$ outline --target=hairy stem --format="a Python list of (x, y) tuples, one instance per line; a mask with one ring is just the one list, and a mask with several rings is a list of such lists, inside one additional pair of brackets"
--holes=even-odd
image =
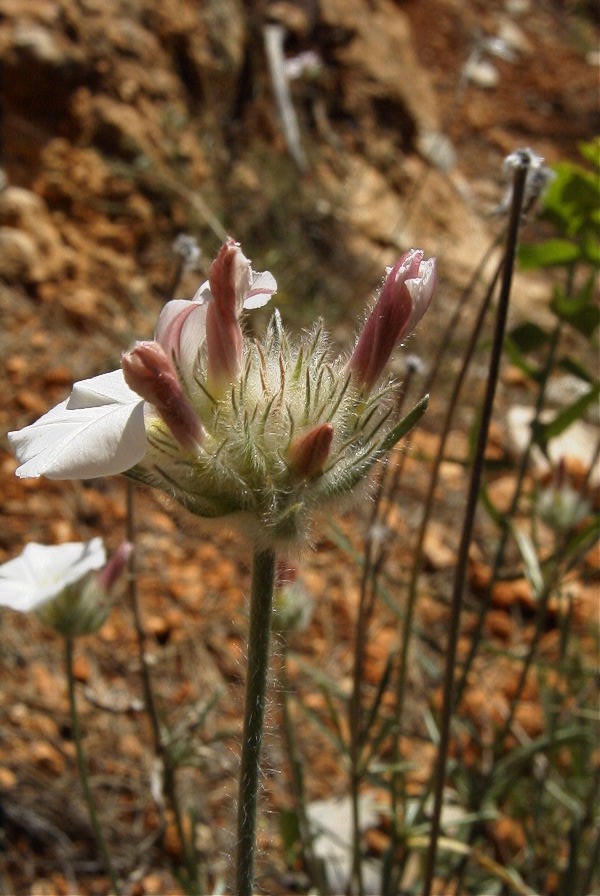
[(248, 645), (248, 664), (238, 802), (238, 811), (236, 877), (236, 896), (251, 896), (253, 891), (260, 757), (262, 741), (271, 640), (271, 619), (275, 574), (275, 553), (269, 549), (262, 551), (256, 550), (253, 557)]

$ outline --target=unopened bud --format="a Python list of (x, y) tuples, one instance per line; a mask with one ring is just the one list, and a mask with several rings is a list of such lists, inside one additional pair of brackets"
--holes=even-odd
[(329, 423), (322, 423), (306, 432), (293, 441), (289, 450), (288, 459), (290, 469), (300, 477), (306, 479), (313, 479), (321, 473), (330, 453), (334, 431), (333, 425)]
[(568, 532), (577, 526), (591, 511), (591, 505), (584, 495), (570, 481), (565, 467), (564, 460), (561, 459), (554, 473), (552, 480), (541, 489), (537, 497), (537, 510), (542, 520), (550, 527), (557, 532)]
[(161, 346), (156, 341), (137, 342), (133, 348), (122, 355), (122, 367), (125, 379), (130, 388), (155, 407), (157, 412), (179, 444), (186, 449), (195, 453), (203, 436), (202, 425), (194, 409), (183, 391), (173, 364)]
[(392, 351), (402, 338), (414, 328), (427, 309), (433, 295), (436, 280), (434, 259), (423, 260), (423, 251), (414, 249), (404, 254), (389, 271), (379, 297), (367, 321), (348, 364), (348, 369), (367, 392), (371, 391), (386, 366)]
[(239, 375), (243, 348), (243, 336), (238, 318), (243, 308), (244, 299), (250, 288), (252, 277), (250, 264), (239, 247), (232, 239), (228, 239), (221, 248), (209, 271), (209, 282), (212, 299), (207, 310), (206, 325), (206, 341), (208, 356), (208, 385), (211, 390), (220, 392), (224, 385), (235, 381)]
[(97, 580), (100, 587), (107, 591), (111, 589), (124, 570), (133, 551), (133, 545), (127, 541), (123, 541), (111, 556), (107, 564), (97, 575)]
[(181, 257), (182, 261), (182, 271), (185, 272), (197, 270), (201, 257), (201, 251), (196, 239), (192, 236), (181, 232), (175, 239), (172, 244), (172, 248), (173, 252)]
[(283, 633), (293, 631), (301, 631), (305, 629), (310, 621), (313, 608), (313, 603), (311, 597), (298, 577), (298, 572), (295, 566), (286, 562), (278, 562), (276, 576), (271, 627), (274, 632)]
[(68, 585), (53, 599), (40, 606), (37, 611), (39, 618), (46, 624), (65, 637), (71, 638), (94, 633), (100, 629), (108, 617), (112, 606), (111, 591), (122, 572), (133, 549), (129, 542), (123, 542), (100, 572), (90, 572), (79, 581)]

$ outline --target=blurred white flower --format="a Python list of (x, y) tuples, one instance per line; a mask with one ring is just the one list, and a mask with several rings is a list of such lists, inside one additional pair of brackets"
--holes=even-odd
[(106, 552), (101, 538), (97, 537), (87, 542), (79, 542), (48, 546), (30, 542), (20, 556), (9, 561), (0, 566), (0, 605), (24, 613), (37, 609), (63, 592), (65, 588), (82, 580), (89, 572), (101, 569), (106, 564)]
[(111, 608), (111, 591), (126, 565), (134, 546), (124, 541), (107, 562), (102, 539), (97, 537), (89, 541), (50, 546), (29, 543), (20, 556), (0, 566), (0, 605), (24, 613), (34, 611), (42, 621), (66, 638), (94, 633), (104, 624)]
[(172, 248), (173, 252), (181, 257), (182, 261), (182, 272), (196, 271), (199, 265), (202, 253), (195, 238), (192, 236), (181, 232), (175, 239), (172, 244)]

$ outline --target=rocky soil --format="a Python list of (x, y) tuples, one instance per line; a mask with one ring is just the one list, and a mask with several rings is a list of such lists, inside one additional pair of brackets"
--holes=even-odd
[[(2, 432), (26, 425), (66, 395), (72, 382), (117, 367), (120, 352), (136, 338), (150, 338), (158, 311), (168, 297), (192, 295), (225, 233), (238, 239), (257, 270), (271, 269), (279, 282), (278, 305), (293, 329), (323, 313), (339, 341), (348, 341), (385, 266), (411, 244), (439, 257), (440, 283), (435, 307), (409, 347), (429, 363), (453, 304), (502, 225), (496, 211), (505, 193), (502, 159), (517, 147), (530, 146), (551, 162), (577, 156), (577, 144), (599, 132), (597, 32), (593, 4), (521, 0), (306, 0), (256, 3), (222, 0), (0, 0), (1, 141), (0, 258)], [(220, 530), (207, 533), (153, 494), (137, 496), (139, 586), (160, 698), (171, 723), (185, 730), (216, 694), (220, 700), (202, 727), (198, 767), (182, 773), (181, 789), (198, 814), (198, 838), (214, 884), (227, 879), (239, 733), (248, 565), (247, 546)], [(4, 613), (1, 622), (0, 788), (4, 812), (1, 893), (107, 893), (79, 796), (59, 642), (35, 621)], [(179, 848), (170, 827), (163, 849), (155, 844), (161, 814), (150, 796), (154, 768), (142, 717), (134, 629), (124, 600), (97, 638), (80, 643), (77, 660), (87, 745), (117, 864), (133, 895), (181, 892), (167, 864)], [(71, 483), (15, 480), (13, 459), (3, 439), (0, 452), (3, 497), (0, 562), (19, 553), (27, 539), (48, 543), (102, 535), (111, 549), (124, 537), (125, 492), (122, 481)], [(359, 575), (321, 526), (303, 576), (317, 608), (309, 630), (293, 642), (302, 658), (336, 671), (341, 687), (347, 686)], [(273, 812), (265, 823), (259, 883), (264, 893), (287, 891), (275, 813), (288, 799), (282, 744), (272, 731), (266, 746), (265, 801)], [(266, 25), (282, 27), (287, 59), (314, 52), (313, 65), (289, 84), (301, 142), (289, 147), (274, 93), (263, 40)], [(313, 770), (311, 799), (344, 791), (336, 759), (310, 731), (297, 734)], [(513, 316), (544, 315), (549, 285), (536, 277), (519, 275), (515, 283)], [(409, 537), (427, 469), (415, 458), (404, 510), (396, 514), (397, 532)], [(448, 580), (456, 542), (442, 526), (430, 546), (435, 582)], [(181, 273), (173, 242), (180, 233), (192, 234), (203, 251), (197, 270)], [(375, 682), (394, 632), (383, 618), (368, 673)], [(445, 395), (433, 396), (430, 415), (416, 444), (428, 456)], [(457, 507), (465, 486), (459, 463), (446, 465), (444, 487)], [(433, 631), (444, 633), (444, 608), (427, 596), (421, 610)], [(343, 517), (344, 532), (358, 546), (365, 530), (360, 513)], [(410, 560), (409, 543), (400, 539), (392, 561), (401, 572)], [(510, 639), (512, 622), (499, 605), (495, 635)], [(321, 692), (298, 678), (304, 699), (320, 709)], [(452, 451), (466, 452), (466, 433), (456, 431)], [(424, 755), (414, 781), (429, 773), (430, 756)], [(504, 429), (498, 425), (499, 450), (507, 451)], [(532, 694), (530, 726), (535, 733), (536, 711)]]

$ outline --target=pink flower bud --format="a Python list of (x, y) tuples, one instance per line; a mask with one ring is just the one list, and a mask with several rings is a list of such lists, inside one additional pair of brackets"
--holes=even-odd
[(435, 287), (435, 259), (423, 260), (423, 251), (413, 249), (403, 255), (389, 271), (378, 299), (367, 321), (348, 364), (348, 369), (366, 391), (370, 391), (379, 378), (394, 348), (417, 324), (429, 306)]
[(124, 541), (111, 556), (108, 562), (102, 570), (97, 574), (97, 584), (108, 593), (122, 573), (133, 551), (133, 546), (130, 542)]
[(244, 303), (251, 289), (253, 278), (250, 262), (244, 255), (239, 245), (231, 238), (227, 238), (209, 269), (209, 283), (211, 294), (223, 317), (233, 317), (238, 318), (241, 313)]
[(324, 423), (316, 426), (295, 439), (289, 450), (288, 459), (290, 469), (297, 475), (305, 479), (313, 479), (321, 473), (330, 453), (334, 431), (332, 423)]
[(223, 245), (209, 271), (209, 281), (212, 298), (207, 309), (206, 324), (206, 341), (208, 357), (207, 371), (209, 389), (220, 391), (223, 385), (236, 381), (240, 371), (243, 347), (243, 334), (238, 320), (242, 310), (244, 300), (251, 286), (252, 276), (250, 265), (237, 244), (229, 238)]
[(194, 409), (184, 393), (172, 362), (163, 349), (156, 341), (137, 342), (133, 348), (122, 355), (122, 367), (125, 379), (130, 388), (155, 407), (158, 413), (180, 445), (195, 454), (203, 436), (203, 427)]

